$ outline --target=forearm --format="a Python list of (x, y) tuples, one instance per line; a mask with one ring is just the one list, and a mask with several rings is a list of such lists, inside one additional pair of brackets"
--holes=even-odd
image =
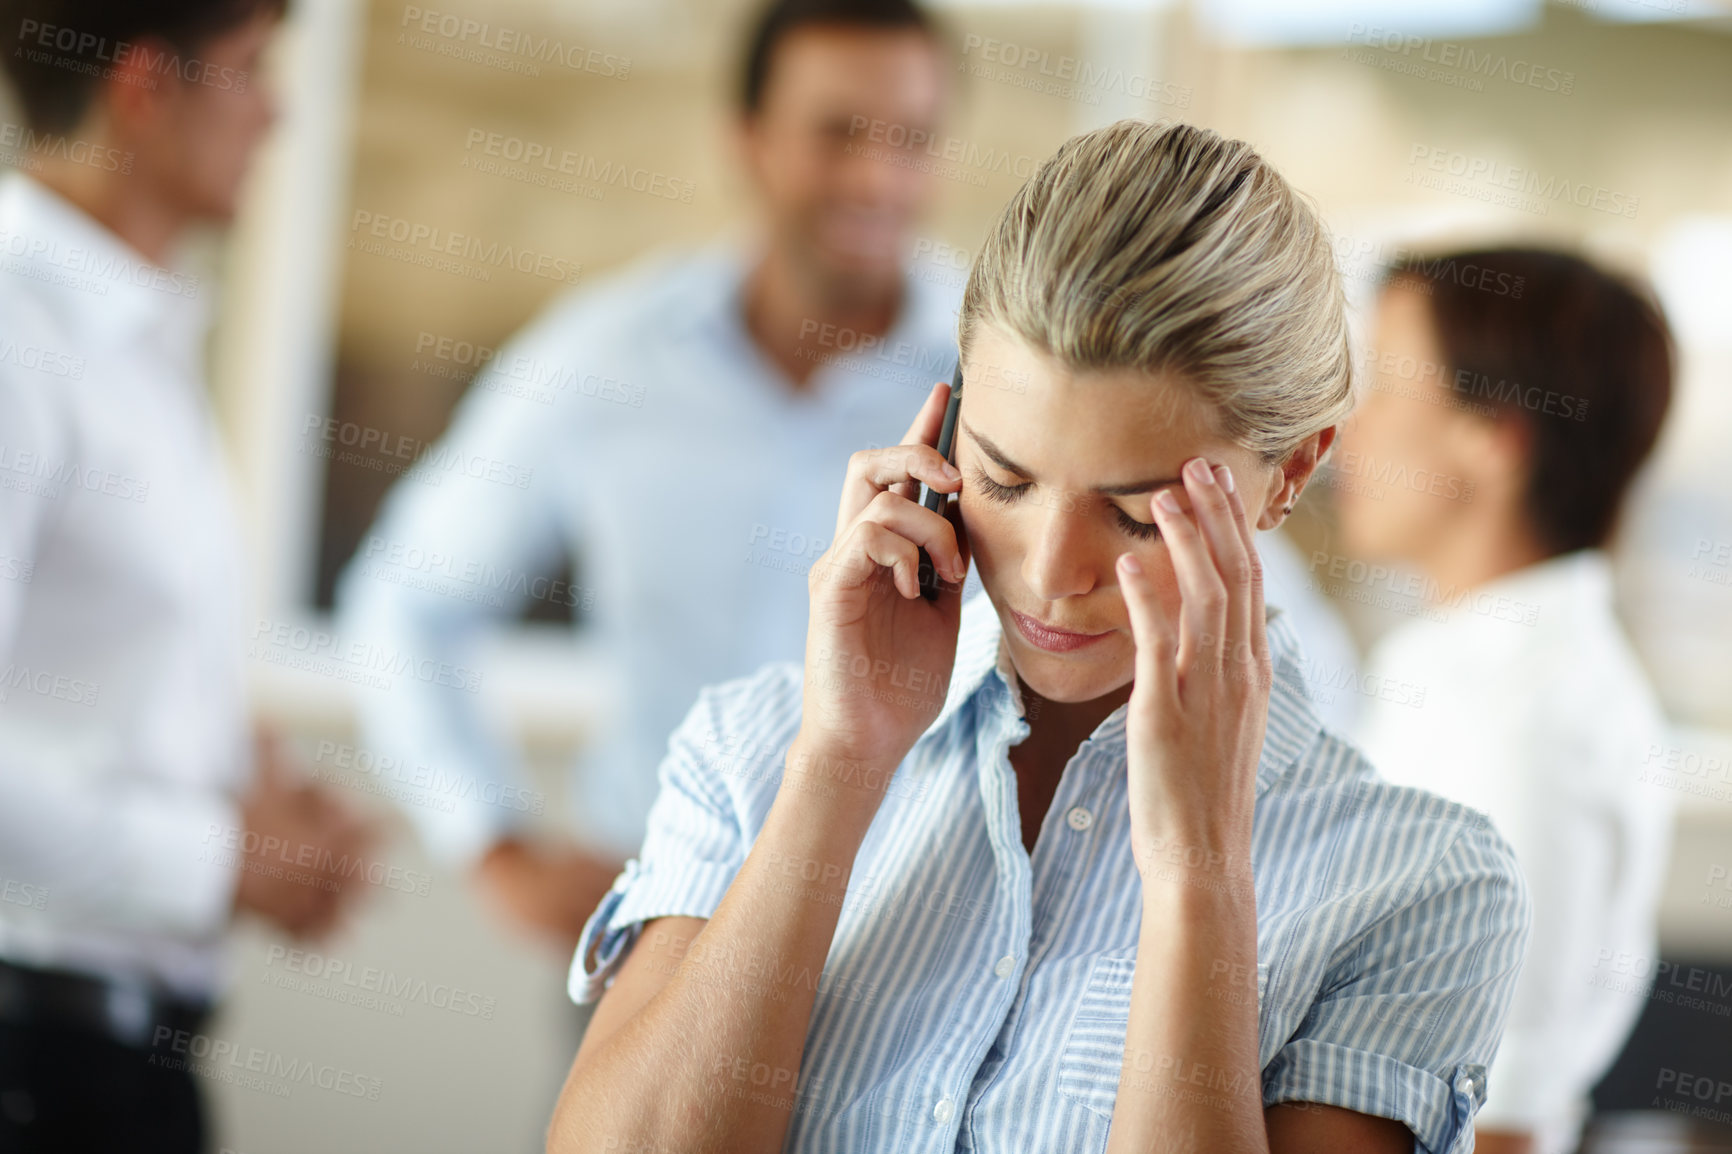
[[(567, 1154), (608, 1149), (751, 1152), (781, 1150), (792, 1111), (769, 1100), (793, 1098), (820, 974), (828, 956), (851, 868), (871, 816), (849, 800), (783, 788), (727, 895), (699, 934), (689, 942), (648, 935), (634, 949), (657, 951), (657, 964), (671, 975), (664, 987), (612, 1036), (574, 1066), (555, 1112), (548, 1145), (550, 1154)], [(781, 1094), (752, 1096), (735, 1072), (766, 1070)]]
[(377, 647), (378, 652), (407, 653), (451, 671), (459, 685), (405, 677), (388, 693), (356, 693), (358, 742), (321, 741), (312, 753), (312, 776), (337, 781), (353, 780), (396, 803), (413, 824), (424, 845), (442, 862), (458, 871), (474, 867), (497, 840), (521, 829), (546, 807), (543, 797), (527, 786), (519, 751), (502, 738), (484, 711), (479, 687), (485, 675), (477, 660), (477, 638), (491, 625), (487, 611), (468, 604), (436, 605), (430, 596), (372, 582), (377, 587), (351, 593), (338, 626), (343, 636)]
[(1157, 1151), (1267, 1151), (1258, 1058), (1256, 913), (1248, 859), (1242, 868), (1170, 866), (1152, 870), (1144, 882), (1142, 918), (1124, 1058), (1108, 1146), (1109, 1154)]
[(1533, 1133), (1526, 1131), (1503, 1129), (1491, 1129), (1475, 1126), (1475, 1148), (1478, 1154), (1531, 1154), (1534, 1149)]
[[(522, 829), (546, 807), (524, 766), (521, 752), (484, 708), (483, 687), (495, 674), (486, 660), (488, 639), (507, 629), (528, 593), (521, 581), (503, 583), (485, 575), (539, 573), (562, 551), (582, 545), (567, 538), (556, 491), (545, 484), (503, 494), (498, 486), (472, 483), (435, 487), (406, 483), (396, 485), (340, 578), (337, 590), (338, 633), (353, 643), (376, 646), (378, 652), (413, 655), (416, 662), (439, 671), (437, 678), (400, 678), (390, 691), (355, 694), (360, 726), (359, 748), (323, 742), (315, 759), (337, 774), (370, 779), (401, 807), (433, 854), (454, 869), (472, 868), (499, 838)], [(500, 404), (498, 394), (473, 391), (439, 445), (456, 457), (509, 461), (539, 476), (545, 462), (544, 430), (520, 413), (521, 403)]]

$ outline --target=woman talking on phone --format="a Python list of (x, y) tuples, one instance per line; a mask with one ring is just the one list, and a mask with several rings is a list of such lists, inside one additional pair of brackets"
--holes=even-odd
[[(556, 1107), (548, 1150), (766, 1153), (1466, 1150), (1526, 938), (1528, 899), (1509, 850), (1477, 812), (1381, 780), (1350, 744), (1321, 727), (1300, 685), (1298, 643), (1280, 610), (1265, 611), (1254, 535), (1288, 513), (1354, 402), (1344, 308), (1328, 240), (1313, 210), (1249, 147), (1195, 127), (1123, 122), (1068, 141), (1008, 204), (973, 267), (959, 324), (963, 384), (952, 465), (935, 449), (948, 391), (936, 386), (900, 446), (857, 453), (846, 470), (833, 545), (811, 569), (807, 657), (706, 691), (671, 740), (646, 841), (589, 922), (572, 969), (573, 997), (601, 1000)], [(946, 584), (933, 601), (917, 585), (922, 549)], [(942, 514), (916, 503), (919, 484), (956, 498)], [(970, 562), (985, 595), (960, 603)]]

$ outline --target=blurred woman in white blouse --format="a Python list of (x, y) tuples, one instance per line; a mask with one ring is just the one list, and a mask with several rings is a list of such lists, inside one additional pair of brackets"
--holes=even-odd
[(1424, 612), (1383, 637), (1370, 657), (1368, 675), (1423, 686), (1423, 698), (1370, 702), (1358, 736), (1374, 764), (1392, 781), (1428, 788), (1485, 811), (1516, 850), (1534, 899), (1533, 935), (1477, 1128), (1481, 1152), (1574, 1150), (1593, 1086), (1617, 1056), (1644, 1002), (1608, 976), (1612, 957), (1655, 957), (1655, 912), (1668, 856), (1671, 814), (1665, 792), (1639, 780), (1639, 765), (1664, 725), (1654, 694), (1614, 615), (1606, 546), (1630, 482), (1655, 444), (1671, 394), (1673, 355), (1666, 321), (1644, 291), (1567, 254), (1507, 248), (1411, 260), (1391, 271), (1377, 302), (1370, 393), (1343, 438), (1338, 468), (1364, 483), (1337, 485), (1346, 550), (1353, 558), (1413, 566), (1409, 590), (1424, 595)]

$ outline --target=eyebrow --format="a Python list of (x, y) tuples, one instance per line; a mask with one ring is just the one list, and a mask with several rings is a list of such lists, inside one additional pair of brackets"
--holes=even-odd
[[(1180, 477), (1165, 477), (1110, 485), (1094, 486), (1091, 491), (1105, 496), (1130, 496), (1151, 492), (1162, 487), (1180, 483)], [(958, 421), (961, 426), (991, 460), (1006, 471), (1025, 477), (1033, 477), (1030, 472), (1010, 459), (1005, 453), (988, 438), (973, 429), (958, 416)]]

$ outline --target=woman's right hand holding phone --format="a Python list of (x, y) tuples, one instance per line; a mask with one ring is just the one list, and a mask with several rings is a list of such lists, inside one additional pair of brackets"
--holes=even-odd
[[(638, 1150), (782, 1151), (796, 1111), (774, 1095), (735, 1093), (712, 1057), (729, 1054), (729, 1068), (789, 1071), (805, 1086), (804, 1048), (820, 989), (808, 976), (825, 971), (856, 857), (898, 764), (942, 709), (956, 650), (966, 552), (951, 521), (914, 501), (920, 480), (947, 494), (961, 489), (961, 477), (935, 450), (949, 393), (936, 387), (900, 446), (859, 453), (850, 460), (832, 546), (813, 566), (801, 728), (787, 753), (777, 796), (727, 891), (709, 918), (652, 918), (597, 1009), (568, 1078), (549, 1135), (548, 1150), (592, 1151), (607, 1145)], [(918, 589), (918, 550), (924, 546), (944, 581), (935, 600), (927, 600)]]
[[(918, 503), (919, 482), (947, 495), (962, 489), (961, 474), (935, 449), (949, 397), (949, 385), (936, 385), (900, 445), (858, 452), (850, 460), (831, 546), (812, 566), (801, 730), (788, 754), (782, 792), (795, 788), (862, 808), (868, 819), (878, 806), (896, 767), (941, 711), (954, 663), (968, 553), (960, 522)], [(919, 550), (925, 549), (942, 583), (936, 600), (927, 600), (919, 590)]]

